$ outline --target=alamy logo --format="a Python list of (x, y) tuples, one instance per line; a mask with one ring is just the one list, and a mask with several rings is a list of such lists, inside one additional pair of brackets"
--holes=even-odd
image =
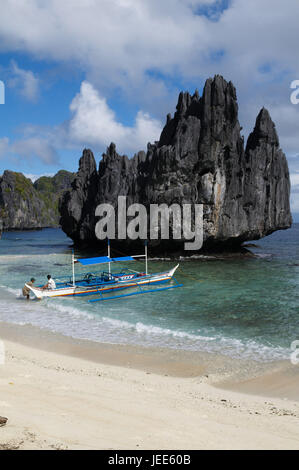
[(294, 365), (298, 365), (299, 363), (299, 340), (298, 340), (291, 342), (291, 348), (292, 352), (290, 356), (291, 363)]
[(108, 203), (98, 205), (94, 214), (101, 219), (96, 224), (95, 231), (96, 237), (100, 240), (108, 239), (112, 240), (116, 239), (121, 240), (128, 238), (132, 240), (141, 239), (160, 240), (169, 240), (171, 231), (173, 240), (184, 240), (184, 250), (200, 250), (203, 244), (203, 204), (183, 204), (182, 206), (173, 203), (170, 207), (165, 204), (150, 204), (149, 211), (144, 205), (136, 203), (127, 206), (126, 196), (118, 196), (117, 217), (116, 216), (114, 206)]
[(0, 104), (5, 104), (5, 86), (4, 82), (0, 80)]
[(292, 104), (297, 105), (299, 104), (299, 80), (294, 80), (291, 84), (290, 88), (295, 90), (291, 93), (290, 100)]
[(0, 365), (4, 365), (5, 361), (5, 349), (4, 342), (0, 340)]

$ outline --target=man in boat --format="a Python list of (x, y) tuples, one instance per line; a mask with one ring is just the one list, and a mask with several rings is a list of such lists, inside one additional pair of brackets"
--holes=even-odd
[(55, 281), (52, 279), (51, 275), (49, 275), (47, 276), (48, 282), (41, 288), (43, 289), (47, 289), (54, 290), (56, 287)]
[[(30, 298), (30, 291), (29, 289), (25, 284), (22, 290), (23, 295), (28, 301)], [(30, 282), (25, 283), (30, 286), (34, 286), (33, 285), (35, 281), (35, 279), (33, 278), (31, 278)]]

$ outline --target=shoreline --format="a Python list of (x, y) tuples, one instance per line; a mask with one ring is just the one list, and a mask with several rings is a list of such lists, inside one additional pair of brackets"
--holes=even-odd
[[(92, 362), (98, 364), (127, 368), (169, 377), (184, 378), (204, 377), (212, 385), (222, 389), (237, 390), (250, 394), (265, 396), (265, 389), (275, 397), (283, 399), (287, 398), (299, 402), (299, 391), (297, 394), (297, 384), (299, 390), (299, 366), (294, 366), (287, 360), (276, 360), (264, 362), (241, 358), (234, 358), (223, 354), (170, 348), (139, 346), (141, 345), (99, 342), (87, 339), (76, 338), (31, 325), (22, 325), (0, 321), (0, 340), (15, 343), (32, 349)], [(272, 387), (265, 387), (266, 383), (264, 379), (272, 380)], [(293, 386), (290, 382), (295, 382)]]
[(275, 363), (261, 364), (250, 361), (232, 360), (226, 357), (178, 350), (168, 350), (96, 343), (62, 336), (32, 327), (0, 323), (0, 336), (6, 347), (6, 365), (0, 365), (0, 382), (1, 386), (0, 415), (8, 417), (8, 424), (0, 429), (0, 449), (206, 449), (299, 449), (299, 402), (298, 397), (299, 367), (292, 366), (286, 361)]
[(251, 359), (233, 358), (227, 355), (202, 351), (194, 351), (181, 349), (143, 346), (139, 345), (101, 342), (85, 339), (76, 338), (31, 325), (22, 325), (0, 321), (0, 339), (47, 352), (54, 353), (107, 365), (130, 368), (160, 375), (167, 375), (179, 378), (186, 378), (209, 375), (209, 380), (215, 384), (239, 383), (257, 379), (265, 374), (272, 373), (282, 370), (287, 370), (291, 367), (288, 360), (275, 360), (271, 362), (255, 361)]

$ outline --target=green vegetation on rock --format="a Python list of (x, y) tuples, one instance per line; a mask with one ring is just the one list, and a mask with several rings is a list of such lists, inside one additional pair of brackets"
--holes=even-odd
[(59, 171), (56, 175), (52, 177), (44, 176), (40, 178), (33, 184), (31, 180), (27, 178), (21, 173), (13, 172), (6, 170), (0, 178), (0, 217), (3, 221), (4, 230), (15, 229), (30, 229), (48, 227), (55, 227), (59, 225), (60, 214), (58, 209), (59, 205), (59, 200), (65, 191), (69, 189), (74, 178), (74, 174), (63, 170)]

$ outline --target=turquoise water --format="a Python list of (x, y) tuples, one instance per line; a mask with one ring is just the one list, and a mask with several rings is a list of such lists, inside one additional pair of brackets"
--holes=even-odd
[[(22, 324), (29, 324), (74, 337), (112, 343), (125, 343), (221, 353), (234, 357), (252, 358), (263, 362), (289, 357), (291, 342), (299, 338), (299, 224), (295, 224), (291, 230), (276, 233), (258, 242), (256, 248), (251, 248), (259, 257), (252, 259), (182, 261), (177, 276), (178, 281), (185, 283), (183, 288), (157, 293), (100, 303), (89, 304), (86, 298), (62, 298), (27, 302), (20, 296), (24, 282), (34, 276), (40, 284), (44, 282), (48, 273), (58, 277), (70, 274), (71, 241), (60, 230), (48, 229), (40, 231), (14, 232), (5, 233), (0, 243), (0, 321)], [(151, 261), (148, 269), (154, 273), (174, 266), (174, 262)], [(134, 263), (135, 269), (145, 269), (141, 261)]]

